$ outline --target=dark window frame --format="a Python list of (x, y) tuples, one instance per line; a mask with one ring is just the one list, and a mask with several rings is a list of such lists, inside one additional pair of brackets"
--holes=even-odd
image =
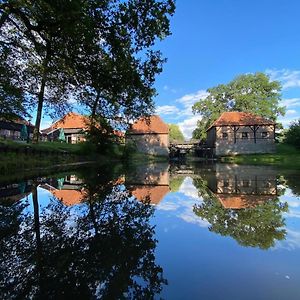
[(249, 133), (247, 132), (243, 132), (241, 133), (242, 135), (242, 139), (249, 139)]

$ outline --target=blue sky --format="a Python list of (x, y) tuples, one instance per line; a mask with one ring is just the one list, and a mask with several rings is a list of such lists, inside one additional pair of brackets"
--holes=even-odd
[(267, 72), (272, 79), (280, 80), (283, 86), (283, 98), (282, 105), (287, 105), (287, 115), (279, 120), (285, 125), (300, 117), (300, 21), (299, 17), (300, 7), (300, 1), (292, 0), (287, 1), (269, 0), (240, 1), (236, 0), (177, 0), (177, 10), (171, 21), (172, 36), (157, 44), (157, 48), (161, 49), (164, 55), (168, 60), (164, 67), (163, 73), (159, 75), (155, 86), (159, 94), (156, 98), (157, 111), (165, 121), (179, 124), (186, 137), (190, 137), (199, 115), (193, 115), (190, 108), (196, 101), (205, 96), (206, 89), (221, 83), (227, 83), (240, 73)]
[[(279, 120), (286, 126), (292, 121), (300, 117), (300, 20), (299, 16), (300, 8), (300, 1), (294, 0), (285, 1), (277, 0), (254, 0), (250, 1), (232, 0), (177, 0), (177, 7), (175, 15), (171, 20), (171, 26), (172, 36), (157, 44), (156, 48), (161, 50), (168, 60), (164, 67), (163, 73), (158, 76), (155, 86), (159, 95), (155, 99), (158, 114), (167, 122), (178, 123), (186, 137), (190, 137), (200, 116), (192, 114), (191, 107), (198, 100), (206, 95), (206, 89), (221, 83), (227, 83), (240, 73), (267, 72), (272, 79), (281, 80), (283, 87), (283, 98), (282, 105), (287, 105), (287, 115)], [(45, 116), (42, 125), (43, 129), (52, 121)]]

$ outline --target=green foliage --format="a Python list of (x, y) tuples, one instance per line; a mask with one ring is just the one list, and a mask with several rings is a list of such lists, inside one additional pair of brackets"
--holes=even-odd
[(126, 143), (123, 147), (123, 151), (122, 158), (125, 160), (127, 160), (131, 158), (135, 155), (137, 151), (136, 146), (134, 143), (135, 142), (130, 141), (126, 141)]
[(286, 133), (285, 137), (285, 141), (286, 143), (294, 146), (298, 148), (300, 148), (300, 118), (299, 120), (294, 122), (289, 128)]
[(22, 89), (15, 84), (17, 75), (7, 62), (7, 58), (11, 52), (9, 48), (5, 44), (0, 44), (0, 117), (3, 119), (13, 119), (17, 116), (28, 116), (25, 108), (26, 102)]
[[(156, 74), (161, 73), (164, 60), (160, 52), (152, 49), (156, 41), (170, 34), (169, 17), (174, 14), (175, 6), (173, 0), (126, 1), (120, 0), (72, 0), (50, 1), (43, 0), (33, 1), (15, 0), (17, 1), (3, 0), (1, 4), (0, 39), (9, 51), (5, 58), (6, 70), (10, 69), (17, 73), (14, 85), (18, 88), (14, 93), (8, 92), (6, 87), (5, 93), (15, 95), (20, 92), (16, 100), (22, 100), (22, 93), (26, 92), (26, 97), (37, 111), (34, 134), (34, 141), (38, 141), (42, 112), (45, 107), (49, 113), (58, 115), (64, 113), (69, 107), (68, 99), (72, 96), (88, 107), (93, 117), (97, 115), (113, 120), (120, 119), (136, 118), (153, 110), (153, 97), (155, 93), (153, 86)], [(11, 73), (6, 72), (9, 78)]]
[(279, 106), (279, 102), (281, 98), (281, 84), (277, 81), (270, 81), (269, 77), (263, 73), (240, 75), (227, 84), (221, 84), (215, 87), (210, 88), (206, 91), (210, 94), (205, 98), (195, 103), (193, 107), (193, 112), (201, 114), (202, 119), (198, 121), (197, 128), (192, 136), (195, 138), (206, 138), (206, 130), (224, 111), (236, 111), (253, 113), (271, 120), (276, 121), (277, 116), (284, 115), (285, 109)]
[(180, 129), (178, 125), (176, 124), (168, 124), (169, 126), (169, 136), (170, 142), (184, 142), (184, 138), (183, 134)]
[(170, 178), (170, 182), (169, 185), (171, 192), (178, 192), (178, 191), (180, 188), (185, 178), (184, 176), (174, 176)]

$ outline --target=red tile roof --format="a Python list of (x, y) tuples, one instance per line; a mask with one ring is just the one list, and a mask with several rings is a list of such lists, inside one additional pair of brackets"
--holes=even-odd
[(153, 186), (149, 185), (142, 185), (140, 186), (132, 186), (129, 188), (131, 191), (133, 196), (139, 200), (142, 201), (149, 200), (151, 204), (158, 204), (170, 191), (170, 189), (168, 185)]
[(213, 127), (219, 126), (238, 125), (244, 126), (255, 125), (272, 125), (276, 124), (272, 121), (257, 115), (251, 114), (253, 113), (241, 112), (223, 112), (219, 118), (208, 128), (208, 130)]
[(169, 132), (169, 128), (167, 124), (163, 122), (161, 118), (157, 115), (153, 115), (149, 117), (143, 117), (136, 121), (131, 127), (128, 131), (129, 134), (149, 134), (153, 133), (158, 134), (168, 134)]
[(52, 124), (49, 128), (42, 130), (42, 132), (46, 132), (50, 130), (61, 128), (68, 129), (73, 129), (78, 128), (83, 129), (87, 129), (90, 121), (89, 118), (73, 112), (67, 113), (64, 117)]
[(220, 194), (216, 194), (217, 197), (225, 209), (235, 209), (252, 208), (258, 205), (273, 199), (273, 200), (276, 199), (276, 195), (236, 195)]
[(84, 200), (84, 190), (58, 190), (54, 189), (49, 191), (66, 206), (70, 206), (82, 203)]

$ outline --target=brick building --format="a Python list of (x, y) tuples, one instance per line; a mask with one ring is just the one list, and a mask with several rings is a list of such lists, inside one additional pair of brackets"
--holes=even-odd
[(272, 121), (250, 113), (242, 112), (225, 112), (207, 129), (207, 146), (213, 148), (214, 154), (215, 156), (229, 155), (257, 153), (271, 153), (275, 152), (275, 123)]
[(131, 126), (126, 135), (126, 143), (133, 143), (136, 147), (138, 151), (144, 153), (153, 155), (157, 155), (168, 156), (169, 152), (169, 128), (167, 124), (163, 122), (161, 118), (157, 115), (153, 115), (149, 117), (145, 117), (141, 118), (133, 124)]
[(89, 118), (73, 112), (70, 112), (63, 117), (59, 120), (55, 122), (48, 128), (42, 130), (42, 134), (45, 140), (53, 141), (58, 139), (61, 127), (63, 129), (65, 136), (66, 142), (69, 143), (75, 144), (82, 141), (86, 141), (86, 132), (89, 127)]

